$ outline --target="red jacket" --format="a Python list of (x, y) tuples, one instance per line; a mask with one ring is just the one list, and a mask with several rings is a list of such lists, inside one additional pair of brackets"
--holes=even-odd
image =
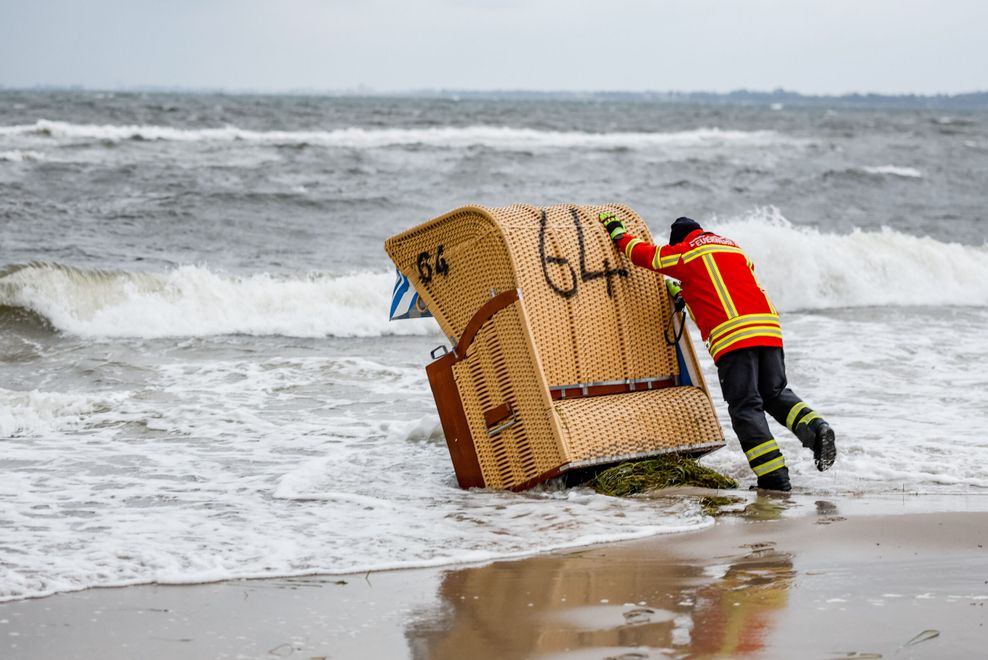
[(742, 348), (758, 346), (783, 347), (782, 334), (777, 311), (754, 277), (754, 266), (735, 242), (712, 233), (694, 229), (681, 243), (659, 247), (625, 233), (616, 243), (634, 264), (652, 269), (679, 280), (682, 285), (682, 294), (715, 362), (724, 354)]

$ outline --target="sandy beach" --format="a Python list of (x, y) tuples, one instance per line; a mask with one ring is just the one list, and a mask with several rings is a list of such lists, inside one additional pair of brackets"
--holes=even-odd
[(988, 615), (988, 499), (976, 496), (836, 498), (741, 495), (745, 500), (706, 530), (475, 566), (458, 566), (352, 575), (224, 582), (204, 585), (154, 585), (86, 591), (0, 604), (0, 657), (11, 659), (70, 658), (459, 658), (628, 659), (676, 657), (839, 658), (969, 658), (983, 655)]

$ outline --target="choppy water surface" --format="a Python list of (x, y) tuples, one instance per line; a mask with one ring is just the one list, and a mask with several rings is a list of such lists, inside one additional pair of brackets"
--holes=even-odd
[[(390, 324), (385, 318), (393, 276), (381, 243), (387, 236), (458, 205), (620, 201), (637, 208), (661, 237), (672, 218), (685, 213), (740, 242), (755, 259), (761, 281), (784, 313), (790, 382), (837, 427), (842, 455), (833, 471), (819, 475), (795, 441), (779, 430), (798, 491), (814, 493), (891, 491), (983, 493), (988, 489), (984, 356), (988, 350), (988, 262), (983, 191), (988, 188), (988, 116), (911, 110), (690, 106), (641, 102), (311, 98), (2, 92), (0, 96), (0, 504), (0, 600), (101, 585), (359, 570), (478, 560), (707, 526), (710, 522), (692, 505), (609, 499), (582, 490), (542, 489), (520, 495), (457, 490), (423, 370), (430, 349), (444, 340), (430, 319)], [(735, 442), (704, 461), (748, 483), (749, 471)]]

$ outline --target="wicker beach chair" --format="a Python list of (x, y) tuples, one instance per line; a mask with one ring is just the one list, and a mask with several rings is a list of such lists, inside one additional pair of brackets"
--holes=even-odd
[(660, 275), (633, 266), (615, 250), (596, 217), (603, 210), (617, 211), (633, 234), (649, 239), (648, 227), (634, 211), (622, 205), (537, 207), (517, 205), (500, 208), (462, 207), (388, 239), (384, 246), (400, 271), (409, 278), (454, 348), (426, 367), (460, 487), (522, 490), (561, 474), (671, 452), (699, 455), (723, 446), (724, 438), (685, 327), (678, 345), (668, 345), (663, 332), (673, 311)]

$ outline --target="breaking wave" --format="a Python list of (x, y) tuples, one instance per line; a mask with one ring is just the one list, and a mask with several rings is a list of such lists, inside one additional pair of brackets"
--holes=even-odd
[[(394, 274), (386, 272), (338, 276), (315, 273), (285, 276), (264, 273), (236, 276), (212, 271), (202, 266), (183, 266), (164, 273), (88, 270), (50, 263), (35, 263), (0, 270), (0, 305), (24, 309), (43, 318), (57, 330), (78, 336), (146, 338), (235, 334), (310, 337), (374, 337), (398, 334), (423, 335), (440, 332), (432, 318), (394, 322), (387, 320)], [(988, 306), (988, 248), (950, 243), (904, 234), (887, 228), (877, 231), (855, 230), (849, 234), (824, 233), (814, 228), (793, 225), (775, 209), (765, 209), (741, 218), (706, 222), (707, 228), (737, 240), (755, 262), (760, 282), (782, 311), (874, 306), (926, 306), (933, 305)]]
[(749, 131), (709, 128), (672, 132), (627, 132), (595, 133), (572, 131), (553, 131), (497, 126), (369, 129), (358, 127), (349, 127), (332, 130), (288, 131), (255, 131), (232, 126), (217, 128), (182, 128), (154, 125), (107, 125), (77, 124), (43, 119), (31, 124), (0, 127), (0, 136), (36, 136), (76, 140), (85, 139), (115, 142), (129, 140), (192, 142), (243, 142), (276, 145), (317, 145), (334, 147), (367, 148), (419, 145), (447, 148), (482, 146), (499, 149), (566, 148), (612, 149), (617, 148), (637, 149), (682, 147), (687, 148), (721, 147), (730, 145), (749, 146), (796, 143), (796, 139), (767, 130)]
[(988, 246), (973, 246), (941, 242), (929, 237), (917, 237), (888, 228), (872, 231), (856, 229), (849, 234), (825, 233), (815, 228), (794, 225), (771, 206), (741, 218), (705, 223), (705, 228), (731, 237), (743, 247), (756, 265), (756, 275), (781, 311), (873, 306), (920, 306), (935, 305), (988, 306)]
[(893, 178), (915, 180), (925, 179), (923, 172), (913, 167), (900, 166), (888, 164), (888, 165), (850, 167), (845, 169), (835, 169), (827, 170), (822, 173), (823, 178), (847, 178), (868, 181), (874, 181), (884, 178)]
[(863, 173), (884, 176), (894, 176), (904, 178), (923, 178), (923, 173), (914, 168), (891, 165), (884, 165), (880, 166), (868, 166), (860, 168)]
[(12, 162), (16, 163), (41, 161), (45, 159), (44, 155), (35, 151), (10, 150), (8, 151), (0, 151), (0, 162)]
[(0, 437), (38, 436), (61, 431), (70, 431), (85, 426), (87, 418), (106, 410), (110, 405), (107, 400), (96, 395), (34, 391), (16, 391), (0, 388)]
[(36, 263), (6, 268), (0, 278), (0, 306), (25, 308), (45, 318), (57, 330), (78, 336), (147, 338), (236, 334), (311, 337), (373, 337), (397, 334), (430, 334), (437, 324), (430, 319), (392, 323), (387, 319), (394, 276), (388, 273), (362, 274), (336, 277), (317, 273), (294, 276), (278, 276), (264, 273), (241, 277), (217, 273), (200, 266), (183, 266), (166, 273), (144, 273), (83, 269), (51, 263)]

